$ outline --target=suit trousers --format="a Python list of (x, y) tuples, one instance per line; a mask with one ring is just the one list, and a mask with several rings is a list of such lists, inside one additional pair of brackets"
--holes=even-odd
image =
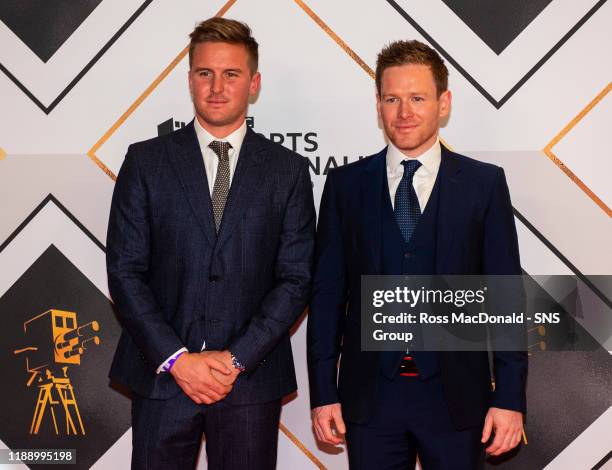
[(439, 374), (425, 380), (415, 377), (403, 377), (398, 374), (392, 380), (380, 374), (373, 418), (366, 424), (346, 423), (347, 429), (346, 437), (350, 470), (414, 470), (417, 457), (424, 470), (475, 470), (482, 469), (484, 464), (484, 447), (480, 442), (482, 428), (469, 428), (459, 432), (452, 423)]
[(241, 405), (230, 405), (222, 401), (211, 405), (198, 405), (182, 392), (169, 400), (155, 400), (137, 396), (132, 398), (132, 430), (133, 438), (132, 469), (145, 470), (162, 469), (167, 470), (178, 469), (185, 470), (195, 468), (203, 435), (205, 440), (208, 470), (273, 470), (276, 466), (278, 434), (281, 405), (280, 399), (261, 404)]

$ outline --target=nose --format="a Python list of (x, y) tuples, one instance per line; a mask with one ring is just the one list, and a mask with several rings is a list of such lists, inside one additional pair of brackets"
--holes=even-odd
[(214, 77), (212, 81), (212, 83), (211, 88), (213, 93), (218, 94), (222, 92), (223, 90), (223, 82), (222, 77)]
[(402, 100), (399, 107), (399, 117), (402, 119), (407, 119), (412, 116), (413, 111), (411, 105), (412, 104), (408, 101)]

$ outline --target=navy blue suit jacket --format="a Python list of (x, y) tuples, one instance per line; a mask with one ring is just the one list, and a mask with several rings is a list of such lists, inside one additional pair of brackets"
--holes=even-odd
[(315, 213), (307, 160), (249, 129), (243, 141), (218, 236), (215, 232), (212, 205), (203, 160), (193, 123), (171, 134), (131, 145), (118, 176), (112, 202), (107, 241), (107, 267), (110, 292), (119, 318), (124, 328), (111, 368), (110, 377), (141, 396), (166, 400), (181, 391), (169, 373), (156, 374), (156, 368), (183, 345), (191, 352), (200, 352), (204, 339), (208, 350), (230, 349), (246, 368), (246, 373), (240, 375), (226, 401), (233, 403), (258, 403), (278, 398), (297, 389), (288, 330), (305, 308), (310, 295), (315, 231)]
[[(322, 197), (318, 228), (313, 291), (308, 322), (308, 358), (311, 407), (341, 402), (344, 417), (352, 422), (367, 423), (376, 395), (376, 384), (380, 369), (378, 352), (361, 352), (360, 309), (360, 276), (366, 274), (382, 274), (382, 244), (386, 242), (382, 229), (382, 191), (387, 188), (386, 148), (379, 153), (329, 172)], [(436, 261), (435, 274), (521, 274), (516, 229), (508, 190), (503, 169), (451, 152), (442, 146), (442, 159), (439, 171), (440, 187), (436, 236)], [(439, 352), (440, 371), (451, 415), (457, 427), (481, 426), (488, 406), (525, 411), (525, 391), (528, 356), (523, 352), (499, 352), (494, 354), (496, 392), (491, 392), (489, 359), (486, 352)], [(341, 354), (340, 371), (337, 377), (337, 364)]]

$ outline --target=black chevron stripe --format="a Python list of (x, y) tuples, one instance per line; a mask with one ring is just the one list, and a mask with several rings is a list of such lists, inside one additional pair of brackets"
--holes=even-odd
[(107, 252), (104, 244), (97, 239), (94, 234), (85, 227), (61, 202), (50, 193), (40, 203), (13, 232), (9, 235), (5, 241), (0, 244), (0, 252), (2, 252), (17, 236), (36, 216), (47, 204), (51, 202), (56, 206), (97, 246), (104, 252)]
[(85, 66), (77, 75), (47, 107), (1, 63), (0, 64), (0, 71), (6, 74), (9, 79), (40, 109), (47, 115), (51, 113), (55, 108), (68, 94), (110, 48), (152, 2), (154, 0), (146, 0), (136, 11), (109, 40), (100, 50)]
[(487, 99), (496, 109), (500, 109), (560, 48), (605, 4), (607, 0), (600, 0), (547, 52), (499, 101), (497, 100), (481, 85), (430, 35), (400, 6), (393, 0), (386, 0), (389, 4), (439, 52), (458, 72), (480, 92), (483, 97)]

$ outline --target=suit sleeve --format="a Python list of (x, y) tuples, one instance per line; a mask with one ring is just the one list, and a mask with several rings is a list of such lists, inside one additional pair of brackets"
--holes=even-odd
[[(517, 235), (509, 192), (503, 169), (499, 168), (485, 219), (483, 270), (484, 275), (518, 275), (522, 274), (520, 263)], [(527, 351), (494, 351), (494, 362), (495, 390), (493, 397), (492, 406), (505, 409), (526, 412), (526, 387), (528, 363)], [(504, 281), (506, 289), (510, 288), (517, 295), (510, 295), (506, 291), (502, 296), (504, 300), (503, 309), (509, 308), (507, 299), (513, 299), (517, 304), (517, 308), (522, 308), (522, 284), (518, 278), (515, 286), (508, 286), (508, 280)], [(521, 332), (507, 331), (510, 335), (522, 334), (522, 326)]]
[(112, 200), (107, 237), (107, 248), (106, 257), (109, 289), (120, 321), (144, 356), (153, 371), (183, 345), (173, 328), (166, 322), (150, 288), (147, 284), (147, 276), (150, 265), (151, 237), (147, 191), (138, 165), (139, 161), (137, 147), (131, 145), (128, 151), (118, 176)]
[(285, 209), (275, 265), (275, 285), (265, 297), (261, 305), (259, 313), (252, 318), (243, 334), (236, 338), (228, 348), (245, 369), (247, 373), (253, 370), (271, 351), (303, 312), (310, 296), (311, 290), (315, 229), (315, 214), (312, 189), (307, 160), (303, 159), (297, 170), (297, 176)]
[(335, 193), (333, 171), (327, 177), (321, 202), (317, 238), (313, 295), (310, 307), (307, 329), (307, 352), (311, 408), (339, 402), (337, 386), (337, 365), (341, 350), (341, 340), (343, 332), (343, 321), (347, 299), (347, 285), (341, 222)]

